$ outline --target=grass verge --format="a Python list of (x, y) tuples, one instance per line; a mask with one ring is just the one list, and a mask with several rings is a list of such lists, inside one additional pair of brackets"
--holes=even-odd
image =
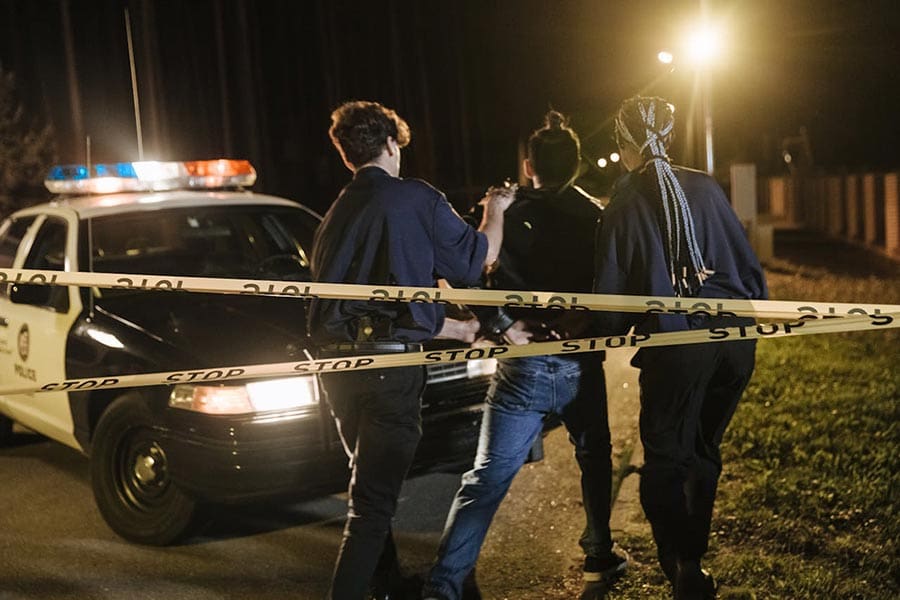
[[(724, 466), (706, 564), (723, 584), (723, 598), (794, 599), (892, 599), (900, 597), (900, 520), (897, 515), (900, 485), (900, 331), (890, 331), (809, 336), (760, 342), (757, 352), (757, 368), (723, 444)], [(827, 270), (808, 268), (780, 260), (767, 269), (772, 298), (900, 304), (900, 277), (858, 278), (831, 275)], [(668, 598), (670, 591), (654, 561), (655, 547), (648, 535), (630, 535), (620, 541), (637, 559), (637, 567), (612, 590), (610, 598)]]

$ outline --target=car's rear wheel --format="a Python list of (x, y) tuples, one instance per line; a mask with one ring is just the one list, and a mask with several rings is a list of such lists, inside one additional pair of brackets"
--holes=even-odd
[(193, 532), (198, 522), (198, 503), (176, 486), (170, 477), (166, 453), (160, 441), (159, 427), (144, 398), (138, 392), (130, 392), (120, 397), (111, 404), (102, 416), (94, 433), (91, 454), (91, 476), (93, 492), (101, 514), (112, 529), (126, 540), (149, 545), (169, 545)]
[(10, 443), (13, 433), (13, 421), (6, 416), (0, 415), (0, 447), (6, 446)]

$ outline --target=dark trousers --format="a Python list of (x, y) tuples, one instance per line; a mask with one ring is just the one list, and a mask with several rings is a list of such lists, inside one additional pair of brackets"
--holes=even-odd
[(365, 596), (383, 550), (395, 555), (390, 529), (402, 483), (410, 467), (421, 433), (421, 397), (425, 383), (424, 367), (399, 367), (322, 376), (322, 382), (346, 450), (351, 457), (351, 476), (349, 490), (348, 515), (328, 597), (334, 600), (362, 600)]
[(646, 458), (641, 471), (640, 493), (642, 505), (653, 531), (661, 566), (671, 581), (678, 561), (699, 561), (707, 550), (712, 513), (721, 468), (720, 443), (740, 398), (752, 374), (755, 362), (755, 340), (641, 349), (640, 358), (641, 413), (639, 425)]

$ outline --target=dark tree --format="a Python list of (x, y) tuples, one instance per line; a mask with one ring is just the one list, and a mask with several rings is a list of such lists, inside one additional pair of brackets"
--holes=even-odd
[(28, 110), (18, 96), (14, 74), (0, 66), (0, 213), (5, 214), (32, 203), (33, 199), (45, 196), (42, 185), (45, 175), (57, 156), (55, 135), (51, 125), (43, 123)]

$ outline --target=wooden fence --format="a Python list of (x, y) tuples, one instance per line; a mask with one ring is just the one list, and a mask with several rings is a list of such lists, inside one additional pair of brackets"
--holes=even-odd
[(885, 173), (853, 173), (842, 175), (796, 175), (762, 178), (759, 183), (759, 214), (777, 226), (804, 228), (820, 232), (826, 235), (863, 245), (900, 260), (900, 172)]

